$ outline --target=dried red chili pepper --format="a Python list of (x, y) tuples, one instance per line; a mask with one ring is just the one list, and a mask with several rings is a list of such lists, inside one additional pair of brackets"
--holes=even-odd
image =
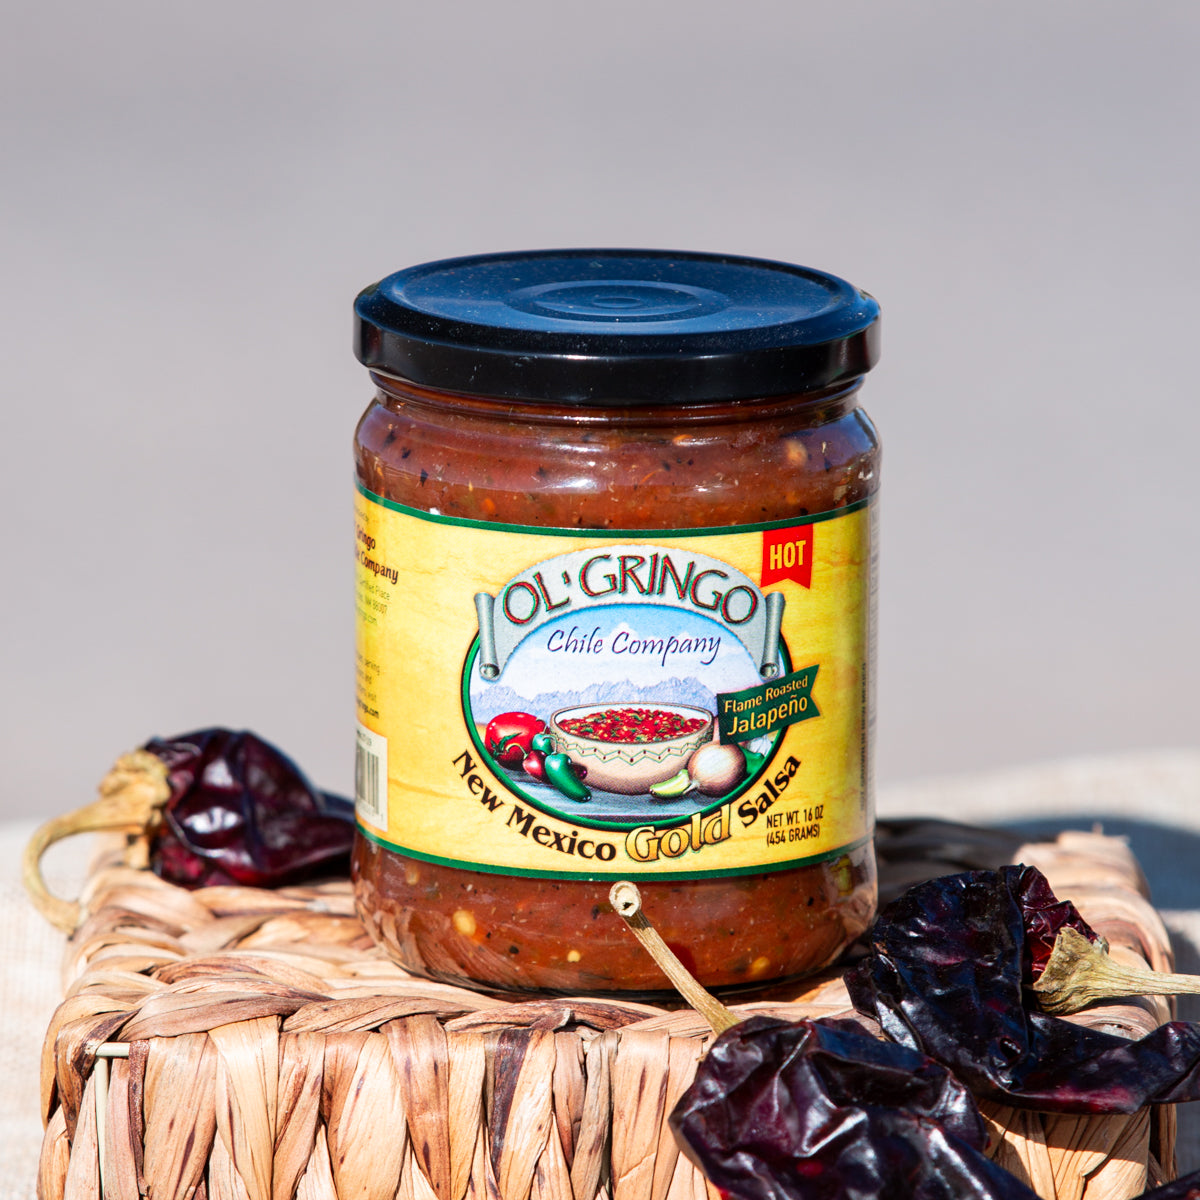
[(1200, 1170), (1189, 1174), (1145, 1193), (1136, 1200), (1200, 1200)]
[[(985, 1127), (970, 1091), (944, 1067), (912, 1049), (866, 1035), (856, 1022), (831, 1019), (788, 1023), (763, 1016), (742, 1021), (691, 978), (675, 947), (667, 947), (644, 916), (637, 886), (622, 880), (610, 890), (611, 905), (681, 993), (719, 1035), (669, 1119), (683, 1150), (727, 1200), (1035, 1200), (1034, 1191), (980, 1154), (987, 1142)], [(1041, 874), (1014, 868), (1015, 891), (1036, 938), (1055, 926), (1094, 936), (1072, 905), (1058, 902)], [(1200, 1200), (1200, 1171), (1143, 1194), (1138, 1200)]]
[(1072, 906), (1060, 904), (1036, 868), (1008, 866), (997, 872), (977, 871), (938, 878), (912, 888), (883, 911), (869, 935), (870, 954), (845, 977), (855, 1009), (878, 1020), (888, 1037), (947, 1066), (977, 1095), (1018, 1107), (1077, 1113), (1131, 1113), (1148, 1103), (1172, 1103), (1200, 1098), (1200, 1025), (1171, 1021), (1136, 1042), (1049, 1016), (1026, 1003), (1026, 988), (1043, 964), (1059, 928), (1068, 925), (1094, 940), (1095, 935)]
[(315, 789), (291, 759), (252, 733), (211, 728), (169, 739), (153, 739), (143, 748), (165, 764), (171, 795), (163, 810), (163, 822), (152, 844), (151, 868), (165, 880), (187, 887), (233, 884), (268, 887), (293, 884), (318, 875), (347, 874), (354, 833), (354, 810), (351, 801)]
[(983, 1156), (986, 1130), (970, 1093), (946, 1069), (917, 1053), (867, 1036), (847, 1022), (785, 1022), (759, 1016), (734, 1025), (716, 1040), (669, 1120), (689, 1156), (725, 1195), (741, 1200), (859, 1200), (1034, 1200), (1035, 1192)]
[(1041, 870), (1030, 867), (1018, 868), (1008, 867), (1009, 871), (1020, 872), (1015, 876), (1014, 893), (1022, 915), (1022, 925), (1025, 937), (1025, 950), (1022, 960), (1024, 980), (1028, 983), (1035, 981), (1043, 971), (1053, 951), (1058, 934), (1065, 927), (1071, 927), (1095, 944), (1100, 940), (1071, 902), (1058, 900)]

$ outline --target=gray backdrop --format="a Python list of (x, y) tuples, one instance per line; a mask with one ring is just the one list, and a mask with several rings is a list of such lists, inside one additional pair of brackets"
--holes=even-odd
[(304, 3), (8, 0), (0, 84), (3, 349), (3, 815), (51, 813), (84, 801), (115, 754), (148, 738), (210, 723), (253, 727), (288, 748), (330, 789), (352, 786), (351, 435), (371, 388), (349, 352), (351, 300), (359, 287), (405, 264), (458, 253), (575, 244), (661, 246), (757, 254), (828, 268), (871, 290), (884, 305), (884, 359), (863, 392), (885, 441), (879, 746), (881, 781), (1127, 748), (1196, 746), (1197, 603), (1195, 362), (1200, 8), (1192, 0), (1122, 5), (1098, 0), (747, 2)]

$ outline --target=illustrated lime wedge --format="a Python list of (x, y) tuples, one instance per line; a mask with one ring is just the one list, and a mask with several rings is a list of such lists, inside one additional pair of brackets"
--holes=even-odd
[(660, 798), (669, 798), (681, 795), (688, 791), (693, 784), (686, 767), (684, 767), (672, 777), (660, 783), (651, 786), (650, 793), (654, 796)]

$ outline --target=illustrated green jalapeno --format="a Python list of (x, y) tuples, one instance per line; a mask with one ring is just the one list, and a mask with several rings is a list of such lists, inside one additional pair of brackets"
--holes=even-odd
[(578, 777), (574, 765), (565, 753), (551, 753), (546, 756), (543, 763), (546, 779), (560, 792), (569, 798), (582, 802), (591, 800), (591, 792)]

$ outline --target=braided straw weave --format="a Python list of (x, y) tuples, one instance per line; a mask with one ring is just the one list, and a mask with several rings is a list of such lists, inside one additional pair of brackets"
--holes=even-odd
[[(81, 899), (81, 922), (70, 940), (65, 967), (66, 995), (47, 1032), (42, 1059), (42, 1106), (46, 1124), (39, 1178), (41, 1200), (410, 1200), (714, 1200), (716, 1193), (677, 1148), (666, 1119), (713, 1035), (693, 1011), (575, 998), (510, 1001), (410, 976), (375, 949), (354, 914), (348, 882), (271, 891), (222, 887), (187, 892), (124, 864), (122, 849), (98, 860)], [(1076, 1119), (990, 1107), (994, 1156), (1049, 1200), (1125, 1200), (1173, 1173), (1174, 1111)], [(1027, 845), (1007, 857), (1040, 865), (1059, 894), (1072, 898), (1120, 956), (1169, 969), (1166, 929), (1146, 900), (1140, 871), (1122, 842), (1073, 833), (1052, 844)], [(850, 1003), (838, 976), (734, 1008), (789, 1017), (844, 1014)], [(1077, 1018), (1140, 1037), (1169, 1016), (1165, 1000), (1147, 1000), (1093, 1009)], [(889, 858), (881, 840), (885, 876), (896, 886), (956, 868), (945, 861)]]

